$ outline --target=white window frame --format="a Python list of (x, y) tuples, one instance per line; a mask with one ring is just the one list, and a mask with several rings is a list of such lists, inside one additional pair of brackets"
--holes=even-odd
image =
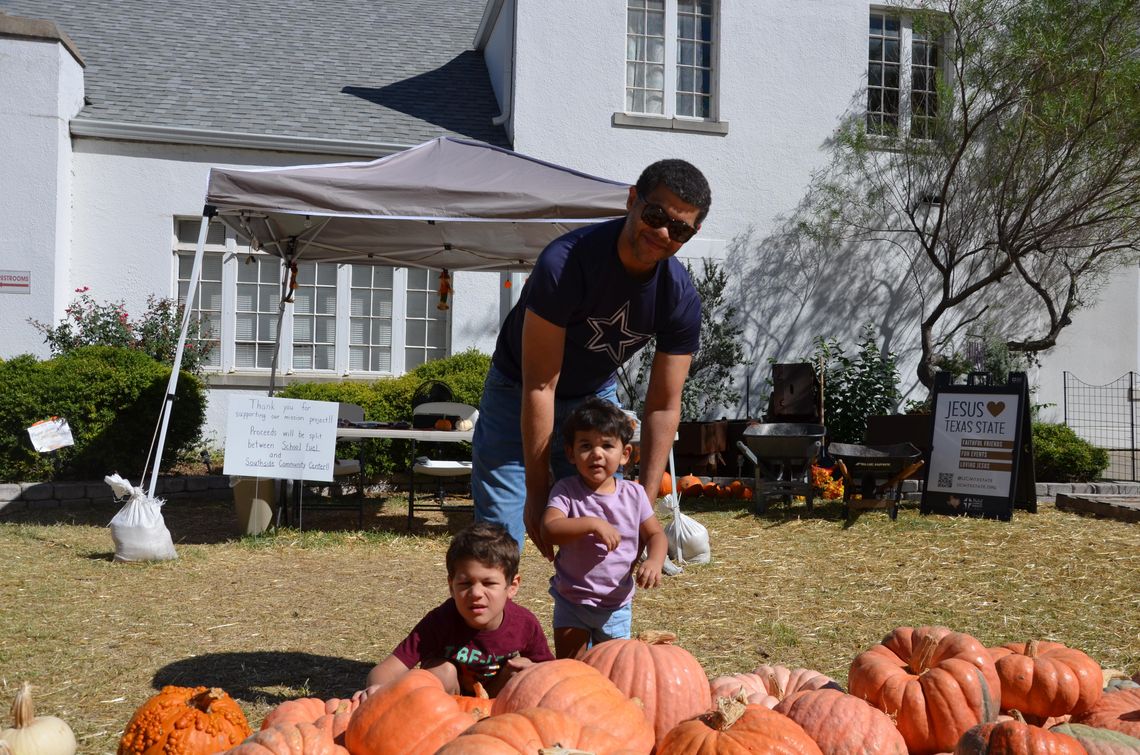
[[(915, 41), (914, 22), (917, 13), (903, 8), (884, 6), (869, 6), (868, 23), (864, 40), (864, 61), (868, 92), (864, 99), (864, 121), (867, 133), (872, 138), (886, 142), (898, 138), (924, 138), (911, 132), (913, 121), (912, 103), (913, 87), (913, 45)], [(871, 128), (869, 100), (871, 87), (869, 46), (871, 37), (869, 20), (872, 15), (882, 16), (885, 24), (886, 17), (899, 20), (899, 76), (897, 126), (895, 133), (881, 133)], [(938, 50), (938, 59), (934, 75), (943, 82), (948, 81), (948, 71), (945, 60), (947, 41), (943, 36), (931, 40)], [(938, 102), (935, 108), (935, 116), (946, 103)]]
[[(393, 268), (391, 371), (351, 370), (349, 364), (351, 297), (351, 264), (337, 263), (337, 277), (334, 369), (293, 369), (293, 306), (285, 307), (280, 325), (281, 341), (278, 352), (277, 369), (278, 374), (322, 378), (397, 376), (406, 373), (405, 333), (407, 325), (407, 268)], [(220, 350), (220, 366), (205, 369), (208, 374), (234, 374), (269, 377), (269, 367), (238, 367), (236, 363), (237, 270), (249, 256), (272, 258), (261, 251), (251, 252), (247, 244), (241, 243), (233, 230), (225, 226), (218, 226), (225, 230), (225, 244), (208, 244), (204, 253), (222, 255), (222, 284), (221, 331), (218, 335)], [(178, 240), (178, 224), (184, 222), (193, 224), (196, 229), (202, 218), (174, 217), (172, 225), (172, 289), (174, 297), (180, 300), (179, 256), (193, 256), (196, 244)], [(440, 313), (435, 319), (444, 320), (443, 355), (452, 354), (451, 334), (452, 326), (451, 310), (436, 311)], [(196, 292), (195, 307), (201, 303)]]
[(664, 8), (663, 113), (653, 113), (630, 110), (628, 106), (628, 93), (633, 84), (629, 79), (629, 65), (636, 62), (628, 58), (630, 34), (628, 30), (629, 4), (624, 0), (623, 5), (625, 24), (622, 39), (623, 82), (622, 89), (623, 110), (613, 114), (613, 125), (720, 134), (727, 134), (728, 124), (719, 119), (720, 94), (719, 90), (720, 54), (720, 32), (721, 4), (719, 0), (709, 0), (711, 7), (709, 113), (707, 117), (677, 114), (677, 103), (680, 69), (678, 62), (679, 54), (679, 13), (678, 0), (663, 0)]

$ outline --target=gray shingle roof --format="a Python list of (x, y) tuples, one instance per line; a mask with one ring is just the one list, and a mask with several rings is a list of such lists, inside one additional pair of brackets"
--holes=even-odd
[(107, 2), (59, 2), (55, 0), (0, 0), (0, 9), (13, 15), (54, 20), (75, 42), (86, 63), (85, 86), (89, 103), (79, 116), (85, 119), (281, 136), (413, 144), (450, 133), (507, 147), (504, 129), (490, 124), (498, 111), (482, 55), (471, 48), (486, 0), (247, 0), (164, 2), (149, 0), (111, 0)]

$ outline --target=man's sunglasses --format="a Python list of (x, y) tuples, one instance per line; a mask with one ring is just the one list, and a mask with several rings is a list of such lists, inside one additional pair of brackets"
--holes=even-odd
[(651, 228), (656, 229), (667, 227), (669, 238), (676, 243), (685, 243), (695, 235), (697, 229), (683, 221), (670, 217), (665, 209), (658, 204), (650, 203), (643, 196), (638, 195), (644, 205), (641, 215), (641, 220)]

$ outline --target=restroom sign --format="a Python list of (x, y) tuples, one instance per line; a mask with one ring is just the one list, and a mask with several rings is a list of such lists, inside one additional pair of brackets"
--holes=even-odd
[(1022, 435), (1029, 432), (1027, 399), (1024, 383), (1019, 380), (1008, 385), (944, 385), (934, 387), (931, 451), (922, 503), (922, 513), (938, 513), (988, 517), (1008, 520), (1012, 514), (1015, 497), (1025, 486), (1017, 484), (1025, 474), (1032, 474), (1032, 445), (1023, 443)]
[(0, 270), (0, 293), (30, 294), (31, 290), (31, 271), (7, 270)]

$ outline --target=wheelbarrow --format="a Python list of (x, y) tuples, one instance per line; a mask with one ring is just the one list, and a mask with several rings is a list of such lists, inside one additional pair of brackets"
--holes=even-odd
[(833, 442), (828, 445), (828, 454), (835, 460), (844, 480), (844, 518), (849, 517), (852, 510), (887, 509), (891, 520), (897, 520), (898, 504), (902, 497), (902, 482), (921, 469), (924, 463), (921, 451), (910, 442), (883, 446), (871, 446)]
[(755, 466), (753, 510), (760, 515), (766, 511), (769, 498), (780, 497), (790, 505), (793, 496), (803, 496), (810, 511), (814, 505), (814, 490), (811, 479), (811, 468), (820, 453), (826, 430), (825, 425), (801, 423), (756, 423), (745, 428), (737, 447)]

